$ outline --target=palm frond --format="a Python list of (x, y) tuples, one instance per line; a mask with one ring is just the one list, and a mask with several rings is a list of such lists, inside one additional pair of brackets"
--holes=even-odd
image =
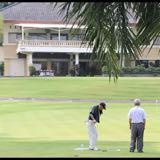
[[(80, 27), (83, 26), (87, 27), (83, 31), (85, 36), (83, 40), (88, 40), (88, 47), (93, 47), (93, 52), (91, 58), (96, 59), (101, 63), (105, 63), (108, 68), (110, 79), (112, 76), (116, 79), (118, 78), (120, 69), (122, 65), (122, 60), (125, 56), (125, 58), (131, 57), (137, 60), (141, 54), (141, 47), (146, 40), (150, 42), (159, 35), (160, 31), (160, 2), (153, 3), (141, 2), (70, 2), (72, 3), (66, 2), (61, 6), (61, 11), (67, 10), (65, 18), (66, 18), (67, 22), (73, 21), (73, 26), (76, 24)], [(137, 23), (135, 26), (136, 32), (130, 27), (130, 18)], [(121, 62), (119, 66), (119, 61)], [(119, 55), (120, 60), (118, 58)], [(72, 27), (71, 30), (74, 28)]]

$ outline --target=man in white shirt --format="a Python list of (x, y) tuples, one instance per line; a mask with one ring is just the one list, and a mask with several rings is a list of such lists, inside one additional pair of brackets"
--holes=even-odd
[(143, 137), (146, 121), (146, 114), (144, 110), (140, 106), (141, 104), (140, 99), (136, 99), (135, 98), (134, 103), (135, 106), (129, 110), (128, 116), (129, 120), (129, 123), (131, 131), (131, 139), (130, 148), (130, 152), (134, 152), (134, 151), (136, 147), (136, 140), (137, 142), (137, 149), (139, 153), (142, 153), (143, 151)]

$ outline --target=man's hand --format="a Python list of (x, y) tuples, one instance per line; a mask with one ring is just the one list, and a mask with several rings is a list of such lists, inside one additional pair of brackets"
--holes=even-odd
[(94, 119), (93, 122), (94, 123), (98, 122)]
[(143, 128), (144, 128), (145, 131), (145, 124)]

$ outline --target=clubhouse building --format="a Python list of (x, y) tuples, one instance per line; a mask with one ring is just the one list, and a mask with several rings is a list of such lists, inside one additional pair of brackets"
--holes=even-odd
[[(63, 20), (63, 16), (57, 13), (58, 9), (57, 7), (55, 8), (48, 2), (23, 2), (19, 3), (16, 3), (0, 10), (0, 14), (2, 14), (4, 22), (3, 31), (3, 43), (0, 47), (0, 61), (4, 61), (4, 76), (30, 76), (29, 66), (34, 66), (36, 70), (39, 75), (55, 75), (64, 76), (69, 74), (75, 65), (79, 66), (81, 71), (86, 75), (89, 73), (89, 69), (91, 65), (90, 58), (91, 53), (92, 55), (92, 47), (88, 48), (88, 41), (83, 41), (83, 45), (81, 42), (84, 34), (82, 29), (79, 29), (79, 32), (75, 32), (71, 33), (69, 31), (73, 24), (65, 24)], [(139, 57), (140, 63), (144, 63), (147, 68), (151, 61), (153, 63), (159, 64), (160, 60), (160, 56), (158, 52), (160, 44), (160, 37), (158, 37), (150, 53), (148, 55), (149, 46), (144, 50), (141, 57)], [(123, 66), (134, 66), (138, 64), (136, 60), (131, 59), (129, 60), (124, 60)], [(134, 25), (135, 21), (131, 21), (131, 25)], [(79, 28), (75, 24), (74, 29)]]

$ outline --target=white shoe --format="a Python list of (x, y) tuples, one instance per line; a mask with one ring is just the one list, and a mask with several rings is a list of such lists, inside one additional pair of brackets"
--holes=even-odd
[(94, 150), (97, 151), (99, 149), (96, 147), (94, 147)]

